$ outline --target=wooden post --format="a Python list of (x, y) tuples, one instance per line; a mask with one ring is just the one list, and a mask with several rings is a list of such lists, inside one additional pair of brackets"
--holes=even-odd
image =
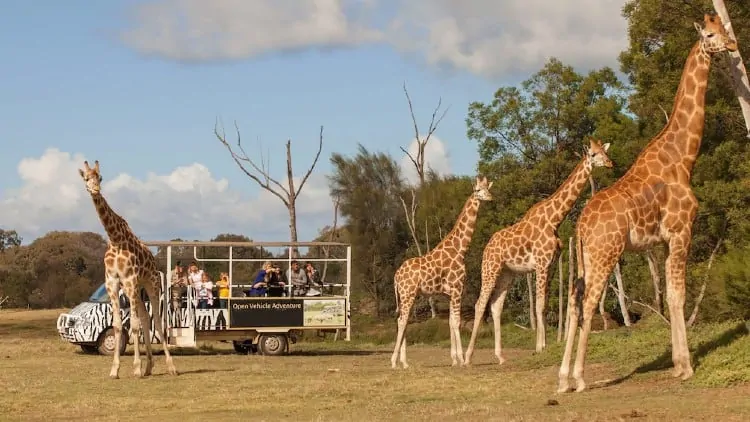
[[(730, 66), (734, 87), (741, 107), (747, 130), (747, 137), (750, 138), (750, 85), (745, 67), (738, 48), (736, 52), (729, 52), (731, 65)], [(713, 0), (713, 6), (723, 22), (729, 36), (736, 40), (736, 39), (726, 7), (723, 0)]]

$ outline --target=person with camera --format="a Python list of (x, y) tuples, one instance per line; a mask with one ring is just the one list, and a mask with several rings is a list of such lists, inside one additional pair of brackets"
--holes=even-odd
[(281, 297), (285, 295), (285, 290), (286, 282), (280, 267), (278, 265), (274, 265), (271, 270), (267, 274), (267, 295), (270, 297)]
[(309, 283), (308, 279), (307, 274), (304, 269), (300, 268), (299, 262), (295, 260), (291, 262), (291, 268), (287, 270), (287, 278), (290, 282), (292, 286), (294, 296), (301, 296), (306, 294), (309, 287)]
[(249, 290), (245, 292), (247, 296), (252, 297), (259, 297), (266, 296), (267, 291), (267, 287), (268, 273), (274, 269), (270, 261), (266, 261), (258, 272)]

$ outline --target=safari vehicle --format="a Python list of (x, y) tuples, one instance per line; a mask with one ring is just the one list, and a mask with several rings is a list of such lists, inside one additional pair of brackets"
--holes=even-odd
[[(350, 309), (351, 249), (349, 244), (333, 242), (302, 242), (292, 243), (270, 242), (206, 242), (161, 241), (145, 242), (148, 246), (159, 248), (165, 256), (165, 271), (161, 272), (163, 292), (157, 305), (161, 307), (169, 346), (195, 348), (198, 341), (231, 341), (238, 353), (259, 352), (265, 355), (283, 355), (289, 352), (289, 343), (294, 343), (303, 331), (310, 330), (321, 332), (345, 332), (345, 341), (351, 340)], [(242, 289), (249, 289), (251, 279), (238, 283), (233, 279), (233, 267), (240, 262), (257, 262), (256, 272), (264, 261), (287, 262), (287, 269), (291, 266), (291, 258), (235, 258), (235, 250), (248, 247), (265, 248), (273, 247), (289, 249), (286, 256), (292, 256), (293, 247), (334, 247), (345, 252), (345, 257), (300, 259), (306, 262), (338, 263), (341, 267), (339, 273), (343, 283), (323, 283), (319, 292), (311, 288), (306, 296), (294, 296), (289, 283), (283, 297), (246, 297)], [(115, 346), (114, 331), (112, 324), (112, 306), (103, 283), (87, 300), (66, 313), (59, 314), (56, 329), (63, 340), (79, 346), (85, 353), (113, 354)], [(185, 251), (192, 248), (192, 260), (198, 263), (217, 262), (227, 266), (231, 293), (226, 307), (218, 307), (218, 299), (210, 309), (197, 309), (193, 289), (188, 287), (179, 307), (173, 309), (170, 298), (172, 286), (167, 281), (172, 279), (174, 250)], [(123, 339), (120, 352), (134, 342), (130, 334), (130, 307), (126, 296), (121, 291), (120, 301), (123, 324)], [(226, 250), (220, 259), (200, 257), (197, 250), (206, 248)], [(160, 333), (155, 332), (153, 318), (151, 322), (151, 344), (161, 344)], [(152, 305), (143, 291), (141, 296), (152, 318)]]

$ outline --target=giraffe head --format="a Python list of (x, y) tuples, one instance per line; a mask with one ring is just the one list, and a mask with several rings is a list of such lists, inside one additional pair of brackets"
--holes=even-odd
[(99, 163), (97, 159), (94, 164), (93, 168), (89, 167), (88, 161), (84, 161), (84, 169), (79, 169), (79, 173), (83, 179), (86, 184), (86, 188), (89, 193), (94, 194), (99, 194), (101, 189), (101, 185), (102, 177), (99, 170)]
[(701, 37), (701, 45), (702, 49), (710, 54), (721, 52), (727, 50), (733, 52), (737, 50), (737, 42), (729, 36), (720, 16), (716, 15), (712, 15), (704, 14), (704, 27), (695, 21), (694, 25)]
[(585, 159), (589, 161), (593, 167), (603, 167), (612, 168), (614, 165), (606, 153), (610, 145), (609, 143), (602, 144), (600, 140), (590, 139), (590, 146), (585, 147)]
[(476, 182), (474, 188), (473, 197), (481, 201), (488, 201), (492, 200), (492, 195), (489, 190), (494, 182), (488, 182), (486, 177), (480, 178), (476, 176)]

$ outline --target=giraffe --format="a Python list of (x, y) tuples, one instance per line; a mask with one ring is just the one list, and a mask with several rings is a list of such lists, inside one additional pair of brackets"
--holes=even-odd
[[(119, 378), (120, 353), (120, 345), (122, 341), (122, 320), (119, 297), (120, 284), (130, 302), (132, 315), (130, 321), (132, 335), (134, 336), (134, 376), (138, 377), (151, 375), (153, 360), (151, 347), (150, 318), (140, 295), (141, 288), (145, 290), (152, 305), (154, 325), (161, 338), (168, 371), (171, 375), (178, 375), (168, 348), (162, 321), (162, 310), (159, 306), (162, 288), (160, 275), (157, 269), (156, 259), (146, 245), (141, 242), (133, 233), (128, 224), (122, 217), (115, 213), (101, 194), (101, 177), (98, 159), (92, 169), (85, 160), (83, 169), (78, 169), (87, 189), (90, 194), (99, 217), (108, 235), (108, 248), (104, 256), (106, 287), (112, 307), (113, 325), (115, 332), (115, 343), (113, 361), (109, 377), (115, 379)], [(142, 330), (146, 350), (147, 365), (142, 373), (139, 345)]]
[[(690, 185), (692, 170), (699, 152), (704, 125), (705, 98), (712, 55), (726, 50), (733, 51), (737, 49), (737, 42), (729, 38), (719, 17), (705, 14), (703, 27), (698, 23), (694, 23), (700, 37), (692, 48), (686, 60), (671, 114), (665, 126), (646, 146), (623, 176), (609, 187), (596, 193), (585, 206), (578, 220), (576, 230), (578, 279), (569, 297), (569, 321), (578, 321), (580, 332), (573, 374), (577, 393), (586, 389), (583, 372), (592, 317), (608, 277), (624, 250), (639, 251), (648, 250), (660, 243), (667, 244), (669, 250), (665, 265), (667, 295), (670, 317), (673, 370), (671, 375), (686, 380), (693, 375), (687, 341), (684, 315), (686, 262), (691, 241), (692, 227), (698, 204)], [(569, 373), (573, 344), (577, 329), (576, 324), (570, 324), (559, 373), (558, 393), (568, 392), (569, 388)]]
[[(488, 182), (486, 177), (480, 179), (478, 176), (472, 193), (466, 201), (453, 228), (435, 248), (421, 256), (410, 258), (403, 262), (394, 275), (394, 285), (398, 317), (398, 331), (394, 350), (391, 360), (392, 368), (396, 368), (400, 350), (400, 361), (403, 367), (407, 369), (405, 331), (412, 306), (419, 292), (430, 296), (441, 293), (449, 296), (450, 302), (449, 324), (451, 335), (451, 357), (453, 366), (463, 362), (463, 354), (460, 335), (460, 305), (465, 275), (464, 256), (472, 239), (480, 202), (493, 200), (489, 190), (494, 182)], [(401, 305), (399, 310), (399, 300)]]
[(517, 274), (524, 274), (536, 271), (536, 351), (540, 353), (546, 346), (546, 326), (544, 314), (546, 306), (549, 270), (561, 246), (557, 233), (558, 227), (574, 205), (588, 181), (594, 167), (612, 167), (612, 162), (606, 154), (610, 144), (601, 144), (600, 140), (591, 139), (585, 150), (581, 160), (566, 179), (551, 196), (539, 202), (529, 209), (520, 221), (495, 233), (486, 245), (483, 253), (482, 270), (482, 283), (479, 297), (475, 305), (475, 315), (471, 337), (467, 349), (464, 365), (470, 365), (479, 328), (488, 303), (491, 299), (490, 308), (494, 323), (495, 355), (500, 365), (504, 363), (501, 347), (501, 317), (504, 301), (513, 278)]

